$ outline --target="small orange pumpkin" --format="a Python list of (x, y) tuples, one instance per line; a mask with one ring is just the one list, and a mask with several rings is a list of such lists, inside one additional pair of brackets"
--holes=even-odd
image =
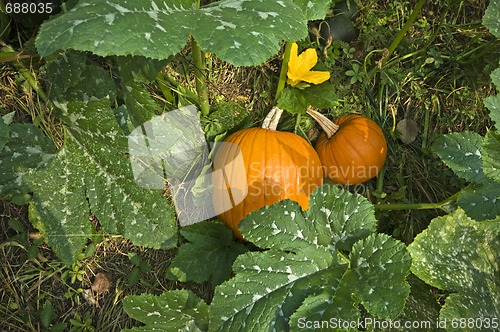
[(324, 131), (319, 137), (315, 145), (315, 148), (322, 162), (325, 169), (326, 177), (337, 183), (344, 184), (359, 184), (368, 181), (377, 175), (380, 171), (385, 163), (387, 152), (387, 144), (383, 133), (380, 127), (372, 120), (364, 116), (352, 114), (342, 116), (332, 122), (320, 113), (312, 109), (308, 109), (308, 113), (319, 122)]
[(238, 227), (241, 220), (251, 212), (285, 199), (295, 200), (305, 211), (309, 206), (309, 197), (312, 191), (323, 184), (323, 173), (320, 159), (312, 146), (303, 138), (293, 133), (276, 131), (276, 127), (282, 111), (275, 107), (265, 119), (262, 128), (251, 128), (239, 130), (228, 137), (222, 144), (217, 147), (214, 154), (212, 179), (213, 183), (213, 197), (214, 209), (218, 216), (233, 232), (238, 238), (243, 239)]

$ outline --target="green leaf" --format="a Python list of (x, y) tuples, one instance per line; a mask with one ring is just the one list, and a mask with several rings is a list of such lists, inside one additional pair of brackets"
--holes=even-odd
[(327, 0), (318, 0), (314, 1), (306, 0), (292, 0), (305, 14), (307, 20), (313, 20), (326, 18), (325, 17), (332, 3), (331, 1)]
[(55, 317), (56, 315), (52, 304), (50, 300), (47, 300), (44, 305), (39, 311), (40, 320), (42, 324), (43, 327), (48, 328)]
[(280, 97), (277, 102), (277, 106), (282, 109), (287, 111), (293, 114), (305, 114), (307, 110), (307, 101), (304, 96), (301, 90), (291, 87), (286, 87), (282, 92)]
[(158, 296), (148, 294), (127, 296), (123, 302), (124, 309), (130, 317), (147, 325), (123, 330), (132, 332), (145, 331), (208, 331), (208, 306), (205, 302), (190, 291), (186, 290), (175, 290), (166, 292)]
[[(101, 56), (118, 55), (137, 55), (157, 59), (165, 59), (179, 52), (184, 46), (191, 34), (204, 51), (214, 53), (221, 59), (234, 65), (247, 66), (260, 64), (278, 52), (281, 40), (299, 40), (307, 35), (307, 16), (318, 16), (320, 9), (325, 6), (325, 0), (321, 1), (318, 6), (308, 7), (306, 14), (291, 0), (276, 1), (256, 0), (245, 0), (239, 1), (227, 0), (213, 3), (204, 8), (194, 9), (178, 1), (161, 1), (145, 3), (141, 0), (130, 0), (126, 2), (116, 3), (108, 1), (88, 1), (82, 1), (70, 11), (43, 24), (36, 39), (36, 46), (41, 56), (46, 56), (58, 50), (71, 48), (76, 50), (89, 51)], [(304, 1), (297, 1), (302, 5)]]
[(231, 101), (221, 102), (214, 105), (214, 109), (205, 117), (201, 119), (207, 141), (213, 141), (218, 135), (223, 134), (229, 131), (235, 131), (241, 128), (249, 120), (251, 112), (242, 104)]
[(373, 234), (368, 237), (355, 243), (349, 256), (350, 266), (342, 279), (339, 287), (347, 287), (350, 293), (359, 299), (369, 313), (383, 319), (391, 319), (396, 317), (400, 314), (404, 307), (406, 299), (410, 291), (410, 285), (404, 280), (410, 271), (411, 259), (403, 243), (384, 234)]
[[(30, 192), (30, 188), (26, 183), (26, 176), (31, 172), (36, 169), (45, 167), (46, 165), (56, 152), (54, 144), (37, 128), (31, 124), (11, 124), (6, 127), (5, 133), (6, 135), (5, 144), (0, 151), (0, 199), (5, 200), (10, 200), (18, 197), (24, 196)], [(1, 119), (0, 123), (4, 123)]]
[(86, 54), (81, 52), (68, 51), (54, 59), (50, 60), (45, 67), (47, 81), (53, 83), (50, 87), (51, 98), (59, 103), (71, 101), (86, 101), (94, 99), (108, 98), (112, 101), (116, 96), (115, 85), (110, 73), (88, 59)]
[(115, 114), (109, 107), (109, 99), (104, 99), (90, 102), (70, 102), (64, 105), (67, 115), (65, 119), (68, 129), (64, 147), (45, 170), (31, 174), (29, 182), (34, 191), (33, 204), (34, 220), (49, 244), (64, 262), (71, 263), (83, 246), (87, 237), (91, 235), (88, 215), (91, 210), (107, 233), (124, 235), (137, 245), (164, 249), (174, 247), (177, 242), (177, 225), (174, 211), (162, 196), (161, 190), (150, 190), (140, 187), (134, 180), (128, 150), (127, 138), (120, 129)]
[(321, 289), (325, 283), (336, 283), (331, 279), (325, 279), (330, 275), (330, 271), (325, 271), (318, 263), (322, 261), (322, 265), (332, 265), (332, 257), (323, 250), (319, 251), (313, 261), (302, 253), (294, 254), (271, 250), (265, 253), (249, 252), (238, 257), (232, 267), (237, 276), (222, 284), (217, 286), (210, 310), (210, 330), (235, 331), (248, 331), (274, 328), (279, 331), (286, 330), (288, 317), (296, 310), (307, 296)]
[(486, 134), (481, 147), (481, 153), (483, 157), (483, 171), (486, 176), (496, 181), (500, 186), (500, 134), (489, 130)]
[[(478, 223), (466, 216), (463, 210), (459, 209), (451, 215), (435, 218), (426, 230), (419, 234), (408, 248), (412, 258), (412, 272), (418, 277), (433, 286), (452, 293), (446, 300), (440, 315), (441, 320), (445, 319), (450, 320), (460, 318), (497, 317), (500, 310), (500, 280), (498, 276), (500, 272), (500, 265), (498, 259), (500, 252), (500, 221)], [(449, 330), (463, 330), (455, 327)]]
[(490, 181), (490, 183), (475, 185), (462, 189), (457, 200), (458, 205), (466, 212), (469, 217), (482, 221), (483, 220), (493, 219), (500, 214), (500, 204), (498, 203), (500, 200), (500, 184)]
[(303, 95), (308, 104), (315, 108), (321, 109), (333, 107), (338, 105), (338, 98), (336, 94), (336, 90), (333, 84), (325, 83), (311, 86), (301, 91)]
[(77, 165), (83, 165), (84, 160), (78, 152), (78, 147), (75, 141), (68, 140), (64, 148), (60, 150), (47, 167), (38, 170), (27, 177), (27, 181), (34, 193), (29, 211), (29, 218), (34, 227), (38, 229), (47, 243), (59, 258), (68, 265), (72, 264), (94, 232), (92, 225), (89, 221), (89, 206), (86, 200), (84, 179), (86, 171)]
[(360, 195), (353, 195), (348, 192), (335, 187), (324, 186), (317, 189), (314, 194), (310, 196), (310, 207), (306, 214), (307, 219), (314, 223), (319, 232), (319, 242), (326, 246), (333, 245), (340, 249), (351, 250), (352, 245), (357, 241), (366, 237), (376, 231), (377, 223), (373, 205), (364, 197)]
[(497, 1), (491, 1), (486, 10), (484, 14), (483, 19), (482, 21), (484, 26), (486, 26), (490, 31), (490, 32), (498, 38), (500, 38), (500, 19), (499, 21), (500, 13), (500, 3)]
[(115, 57), (115, 62), (120, 74), (120, 83), (122, 96), (124, 100), (134, 125), (138, 126), (151, 119), (156, 115), (161, 113), (162, 109), (159, 104), (154, 101), (144, 83), (150, 82), (154, 80), (161, 67), (165, 65), (167, 61), (160, 61), (137, 56), (135, 57), (127, 56), (129, 57)]
[[(404, 325), (408, 322), (411, 324), (419, 324), (418, 328), (428, 331), (443, 331), (436, 325), (439, 321), (440, 306), (436, 298), (436, 291), (431, 287), (413, 275), (411, 275), (406, 279), (409, 281), (411, 288), (410, 294), (406, 301), (404, 310), (395, 320), (401, 322), (400, 327), (394, 326), (397, 324), (393, 324), (393, 328), (381, 329), (384, 331), (400, 331), (405, 332), (410, 329)], [(379, 329), (373, 328), (374, 331)], [(375, 327), (373, 323), (371, 327)]]
[[(495, 123), (495, 127), (498, 131), (500, 128), (500, 94), (491, 96), (484, 98), (484, 105), (489, 109), (490, 113), (490, 117)], [(500, 68), (496, 68), (491, 74), (491, 79), (494, 84), (499, 91), (500, 89)]]
[(431, 147), (432, 151), (436, 153), (447, 166), (451, 168), (456, 175), (468, 181), (480, 183), (481, 182), (489, 182), (482, 170), (482, 163), (481, 146), (483, 138), (478, 133), (467, 131), (443, 135), (438, 138)]
[[(248, 253), (238, 256), (233, 266), (235, 277), (216, 287), (215, 295), (210, 309), (211, 329), (227, 331), (260, 330), (286, 330), (290, 327), (299, 327), (301, 317), (326, 319), (351, 317), (356, 318), (361, 315), (357, 304), (361, 301), (367, 310), (375, 315), (386, 318), (395, 318), (402, 309), (409, 289), (405, 279), (410, 267), (410, 260), (404, 244), (385, 235), (373, 233), (376, 223), (373, 213), (373, 206), (360, 196), (349, 193), (335, 187), (324, 186), (318, 189), (311, 195), (309, 208), (305, 213), (296, 202), (286, 200), (250, 213), (240, 224), (240, 229), (244, 237), (266, 251)], [(351, 253), (346, 258), (346, 251), (345, 247)]]
[(0, 152), (2, 151), (4, 147), (10, 139), (10, 127), (5, 122), (3, 118), (4, 117), (0, 117)]
[(231, 267), (237, 256), (247, 251), (243, 244), (234, 241), (232, 231), (227, 228), (220, 222), (200, 222), (180, 229), (181, 234), (188, 242), (181, 245), (175, 257), (170, 264), (167, 274), (169, 277), (182, 282), (193, 281), (200, 284), (210, 280), (213, 286), (217, 285), (230, 278), (232, 272)]

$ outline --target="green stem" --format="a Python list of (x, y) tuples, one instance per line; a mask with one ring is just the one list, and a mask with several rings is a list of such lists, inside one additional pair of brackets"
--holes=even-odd
[(457, 199), (461, 192), (460, 191), (440, 202), (434, 203), (396, 203), (378, 204), (374, 205), (376, 210), (384, 211), (407, 210), (411, 210), (434, 209), (440, 209), (446, 212), (448, 212), (444, 207), (453, 201)]
[(194, 91), (183, 86), (173, 78), (167, 75), (163, 75), (163, 79), (164, 78), (166, 82), (165, 83), (169, 84), (173, 88), (172, 90), (181, 95), (187, 98), (192, 102), (199, 104), (199, 97)]
[(396, 210), (408, 210), (431, 209), (439, 209), (443, 206), (442, 205), (439, 201), (439, 203), (396, 203), (378, 204), (374, 205), (376, 210), (387, 211), (387, 210), (391, 211)]
[(196, 89), (198, 94), (200, 107), (202, 115), (206, 116), (210, 113), (210, 108), (206, 78), (206, 74), (205, 59), (204, 53), (194, 39), (195, 38), (191, 38), (192, 54), (195, 68), (194, 72)]
[(419, 14), (421, 9), (425, 3), (426, 0), (419, 0), (410, 16), (407, 21), (399, 32), (398, 34), (389, 47), (387, 57), (385, 57), (382, 61), (382, 63), (384, 63), (386, 59), (390, 57), (390, 56), (395, 50), (403, 39), (409, 29), (416, 19)]
[(159, 72), (156, 77), (156, 80), (158, 87), (162, 93), (164, 97), (169, 103), (173, 104), (175, 100), (175, 98), (172, 93), (170, 88), (168, 87), (163, 74)]
[(297, 114), (296, 119), (294, 130), (294, 133), (298, 133), (300, 128), (301, 114)]
[(288, 66), (288, 62), (290, 57), (291, 49), (293, 42), (291, 41), (287, 41), (285, 47), (284, 55), (283, 56), (282, 63), (279, 80), (275, 96), (275, 103), (276, 103), (280, 96), (285, 86), (287, 78)]

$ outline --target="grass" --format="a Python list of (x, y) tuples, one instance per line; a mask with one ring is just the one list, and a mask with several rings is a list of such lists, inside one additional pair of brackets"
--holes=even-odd
[[(480, 24), (487, 1), (451, 1), (449, 7), (440, 2), (426, 3), (417, 19), (394, 52), (380, 69), (373, 69), (410, 15), (416, 2), (362, 0), (361, 12), (355, 23), (360, 31), (359, 37), (351, 44), (335, 42), (322, 62), (331, 69), (338, 106), (326, 111), (332, 116), (352, 112), (364, 114), (380, 122), (388, 141), (388, 156), (383, 181), (372, 180), (363, 187), (363, 194), (375, 202), (388, 203), (438, 202), (454, 194), (465, 184), (431, 154), (429, 148), (437, 135), (454, 131), (471, 130), (483, 134), (491, 126), (482, 99), (494, 93), (488, 74), (498, 65), (499, 45)], [(88, 327), (97, 331), (117, 331), (137, 324), (124, 313), (121, 302), (125, 295), (147, 293), (159, 294), (168, 289), (188, 288), (207, 301), (211, 301), (212, 289), (207, 285), (183, 284), (165, 279), (165, 273), (176, 250), (162, 251), (136, 247), (123, 238), (104, 236), (100, 242), (89, 246), (90, 254), (70, 269), (57, 260), (49, 248), (37, 240), (38, 234), (28, 221), (27, 208), (4, 202), (0, 206), (0, 284), (0, 330), (15, 331), (44, 331), (42, 319), (47, 301), (53, 305), (53, 318), (50, 323), (63, 323), (66, 329), (84, 331), (85, 317), (89, 318)], [(208, 59), (212, 70), (208, 78), (211, 101), (236, 101), (245, 104), (252, 112), (252, 121), (256, 126), (271, 107), (279, 69), (279, 56), (256, 68), (235, 68), (212, 57)], [(35, 122), (59, 147), (62, 143), (63, 132), (51, 110), (19, 73), (19, 68), (11, 63), (2, 63), (0, 67), (0, 111), (2, 115), (15, 111), (14, 122)], [(408, 243), (427, 226), (432, 218), (443, 213), (439, 210), (378, 211), (379, 229)], [(98, 297), (99, 306), (88, 304), (81, 293), (90, 288), (98, 272), (108, 272), (112, 283), (110, 290)], [(393, 127), (404, 118), (416, 119), (420, 130), (416, 140), (409, 144), (402, 143)], [(184, 57), (166, 70), (179, 78), (191, 61)], [(22, 47), (16, 40), (25, 40), (31, 33), (20, 28), (18, 37), (11, 39), (17, 50)], [(358, 66), (359, 79), (353, 84), (347, 72)], [(40, 76), (37, 67), (23, 61), (25, 66), (35, 77)], [(130, 259), (131, 253), (139, 255), (143, 270)], [(164, 100), (156, 87), (152, 85), (151, 89), (159, 101)], [(194, 86), (192, 78), (186, 77), (183, 83)]]

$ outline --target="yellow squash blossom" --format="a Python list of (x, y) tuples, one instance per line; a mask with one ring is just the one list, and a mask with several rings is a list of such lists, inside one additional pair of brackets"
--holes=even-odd
[(288, 64), (287, 81), (292, 87), (303, 81), (308, 83), (319, 84), (324, 82), (330, 78), (330, 73), (322, 71), (312, 71), (311, 69), (316, 65), (318, 58), (315, 49), (309, 48), (304, 51), (298, 56), (298, 45), (294, 42), (291, 47), (291, 51)]

